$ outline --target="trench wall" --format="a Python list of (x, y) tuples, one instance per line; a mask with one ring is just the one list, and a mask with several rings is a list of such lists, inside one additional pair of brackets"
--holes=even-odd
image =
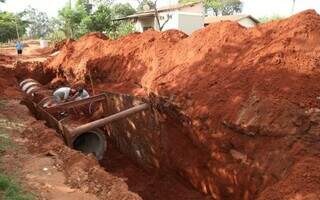
[[(119, 150), (128, 156), (143, 168), (149, 171), (159, 170), (178, 175), (184, 179), (200, 191), (207, 194), (215, 192), (219, 189), (215, 187), (215, 191), (204, 188), (203, 183), (212, 175), (208, 170), (204, 168), (207, 164), (209, 154), (195, 144), (189, 129), (184, 126), (189, 123), (173, 106), (161, 100), (159, 101), (152, 99), (153, 105), (151, 108), (145, 111), (131, 116), (125, 119), (114, 121), (103, 128), (109, 140), (116, 145)], [(147, 101), (139, 98), (121, 94), (107, 93), (107, 111), (108, 115), (114, 114), (118, 112), (140, 104)]]
[[(104, 127), (106, 133), (109, 140), (118, 147), (121, 152), (129, 156), (133, 160), (137, 162), (140, 166), (148, 170), (160, 168), (161, 144), (160, 146), (161, 136), (161, 131), (159, 122), (156, 118), (155, 111), (151, 108), (144, 111), (133, 115), (127, 118), (115, 121)], [(106, 107), (108, 115), (111, 115), (143, 103), (145, 101), (139, 98), (121, 94), (106, 93), (107, 95)]]

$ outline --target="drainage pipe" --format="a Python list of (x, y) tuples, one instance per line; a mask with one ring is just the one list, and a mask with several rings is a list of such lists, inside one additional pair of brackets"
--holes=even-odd
[(35, 82), (35, 80), (30, 78), (26, 79), (20, 82), (19, 85), (21, 88), (25, 83), (30, 82)]
[(113, 121), (128, 117), (129, 116), (136, 113), (143, 111), (149, 108), (149, 105), (145, 103), (131, 108), (115, 114), (102, 119), (97, 120), (80, 126), (72, 130), (72, 135), (79, 135), (83, 133), (87, 132), (93, 129), (101, 127)]
[(36, 82), (28, 82), (22, 85), (22, 91), (26, 92), (30, 87), (36, 86), (40, 86), (40, 84)]
[(104, 132), (98, 129), (96, 129), (82, 134), (77, 137), (73, 138), (72, 144), (69, 145), (76, 150), (80, 151), (85, 154), (89, 154), (91, 153), (95, 155), (98, 160), (102, 160), (105, 154), (107, 148), (107, 144), (106, 139)]

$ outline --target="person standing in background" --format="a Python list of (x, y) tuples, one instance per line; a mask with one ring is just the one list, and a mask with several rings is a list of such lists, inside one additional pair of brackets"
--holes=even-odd
[(23, 48), (23, 44), (19, 41), (17, 41), (16, 46), (17, 54), (20, 55), (22, 54)]

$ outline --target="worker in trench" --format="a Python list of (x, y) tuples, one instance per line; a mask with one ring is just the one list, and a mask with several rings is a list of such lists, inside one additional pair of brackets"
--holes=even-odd
[(90, 96), (87, 90), (83, 89), (82, 87), (78, 87), (77, 89), (69, 87), (63, 87), (59, 88), (53, 92), (53, 98), (42, 106), (46, 108), (51, 107), (61, 103), (70, 101), (79, 100), (85, 99), (90, 97)]
[(79, 87), (76, 89), (69, 87), (62, 87), (54, 91), (53, 95), (58, 103), (64, 102), (67, 101), (80, 100), (85, 99), (90, 97), (89, 92), (84, 89), (81, 87)]

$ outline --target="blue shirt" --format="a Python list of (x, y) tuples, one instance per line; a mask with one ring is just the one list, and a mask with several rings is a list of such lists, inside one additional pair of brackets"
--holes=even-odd
[(16, 49), (18, 50), (22, 50), (23, 49), (23, 45), (19, 42), (17, 43), (16, 44)]

